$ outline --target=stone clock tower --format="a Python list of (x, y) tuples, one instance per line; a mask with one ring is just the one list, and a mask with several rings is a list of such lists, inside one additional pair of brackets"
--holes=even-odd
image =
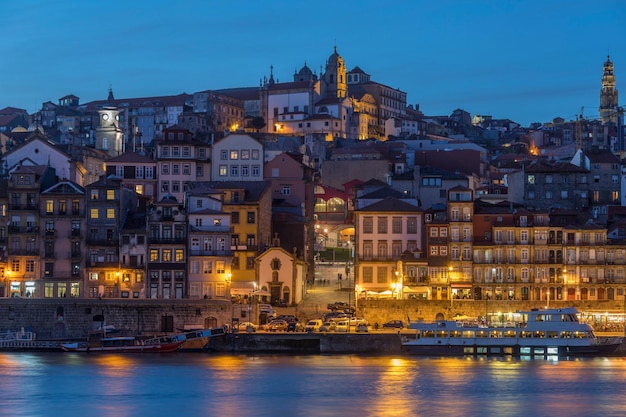
[(602, 87), (600, 95), (600, 103), (599, 112), (602, 122), (617, 122), (618, 114), (617, 112), (618, 108), (618, 92), (615, 86), (614, 66), (608, 55), (606, 62), (604, 64), (604, 70), (602, 80)]
[(106, 152), (113, 157), (118, 156), (124, 152), (123, 146), (123, 132), (119, 127), (119, 112), (116, 107), (110, 106), (106, 106), (99, 110), (98, 111), (100, 125), (96, 128), (95, 137), (95, 148)]

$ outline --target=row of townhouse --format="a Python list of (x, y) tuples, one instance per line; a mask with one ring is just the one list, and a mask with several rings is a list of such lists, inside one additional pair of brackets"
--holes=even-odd
[(19, 167), (6, 182), (6, 202), (1, 204), (0, 241), (5, 245), (2, 251), (0, 297), (166, 298), (229, 298), (231, 289), (241, 285), (251, 287), (256, 278), (254, 259), (268, 247), (272, 214), (271, 187), (267, 181), (243, 182), (203, 182), (191, 184), (185, 202), (170, 195), (153, 203), (122, 184), (121, 179), (104, 177), (84, 188), (70, 181), (56, 181), (54, 169), (47, 166)]
[[(258, 257), (267, 249), (282, 242), (292, 258), (300, 260), (306, 257), (307, 214), (312, 218), (312, 171), (298, 155), (281, 152), (265, 163), (263, 144), (246, 135), (235, 135), (225, 138), (213, 147), (190, 140), (184, 130), (169, 131), (173, 136), (157, 142), (157, 159), (131, 153), (107, 160), (97, 181), (83, 186), (59, 173), (71, 170), (61, 162), (63, 153), (39, 138), (12, 152), (11, 159), (15, 163), (3, 184), (0, 218), (0, 297), (18, 296), (23, 297), (204, 298), (227, 297), (239, 291), (246, 293), (275, 274), (259, 276)], [(294, 285), (281, 285), (292, 280), (276, 278), (264, 285), (276, 300), (294, 297)], [(210, 172), (210, 149), (215, 152), (217, 166), (227, 166), (215, 181), (209, 181), (210, 176), (188, 175), (192, 168), (196, 174), (200, 165)], [(250, 163), (259, 165), (259, 171), (250, 176), (233, 175), (235, 165), (238, 171)], [(47, 153), (50, 165), (27, 156)], [(181, 184), (174, 195), (168, 187), (175, 182)], [(275, 221), (275, 208), (281, 221)]]
[(579, 210), (553, 209), (531, 211), (511, 202), (487, 203), (475, 199), (473, 190), (460, 186), (449, 189), (446, 211), (423, 210), (405, 201), (390, 197), (355, 211), (355, 289), (357, 297), (415, 298), (433, 300), (524, 300), (548, 303), (552, 300), (624, 300), (626, 285), (626, 243), (622, 240), (609, 238), (606, 225), (595, 222), (592, 216)]

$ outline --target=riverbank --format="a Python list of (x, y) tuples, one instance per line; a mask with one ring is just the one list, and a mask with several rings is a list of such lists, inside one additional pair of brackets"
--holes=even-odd
[(402, 340), (411, 336), (412, 332), (384, 333), (379, 333), (250, 333), (231, 333), (219, 338), (211, 338), (204, 349), (213, 352), (256, 353), (347, 354), (403, 354)]
[[(414, 335), (412, 331), (404, 330), (399, 332), (387, 331), (360, 333), (305, 333), (301, 332), (289, 333), (267, 333), (263, 332), (251, 333), (229, 333), (222, 336), (211, 337), (202, 349), (208, 352), (229, 353), (313, 354), (323, 354), (408, 355), (401, 343)], [(61, 351), (60, 344), (69, 340), (31, 340), (29, 341), (14, 341), (9, 344), (0, 344), (0, 352), (39, 351)], [(626, 342), (622, 339), (622, 343), (611, 356), (626, 356)], [(598, 337), (602, 343), (607, 343), (623, 337), (606, 335)], [(186, 348), (184, 344), (179, 352), (196, 352), (201, 349), (197, 346)]]

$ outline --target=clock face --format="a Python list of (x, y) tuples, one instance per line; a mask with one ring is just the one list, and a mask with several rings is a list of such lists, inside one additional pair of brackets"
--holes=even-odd
[(109, 119), (109, 115), (107, 114), (103, 114), (102, 118), (104, 119), (102, 120), (107, 120)]

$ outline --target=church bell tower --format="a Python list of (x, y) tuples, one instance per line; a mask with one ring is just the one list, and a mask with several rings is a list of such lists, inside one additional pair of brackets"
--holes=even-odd
[(618, 92), (615, 87), (616, 81), (615, 83), (614, 66), (608, 55), (606, 62), (604, 64), (604, 70), (602, 78), (602, 87), (600, 95), (600, 101), (599, 112), (602, 123), (611, 122), (617, 123), (618, 113)]
[(326, 98), (345, 98), (347, 94), (346, 67), (342, 57), (337, 53), (337, 49), (335, 45), (334, 52), (327, 61), (325, 75), (324, 73), (324, 78), (326, 85)]

